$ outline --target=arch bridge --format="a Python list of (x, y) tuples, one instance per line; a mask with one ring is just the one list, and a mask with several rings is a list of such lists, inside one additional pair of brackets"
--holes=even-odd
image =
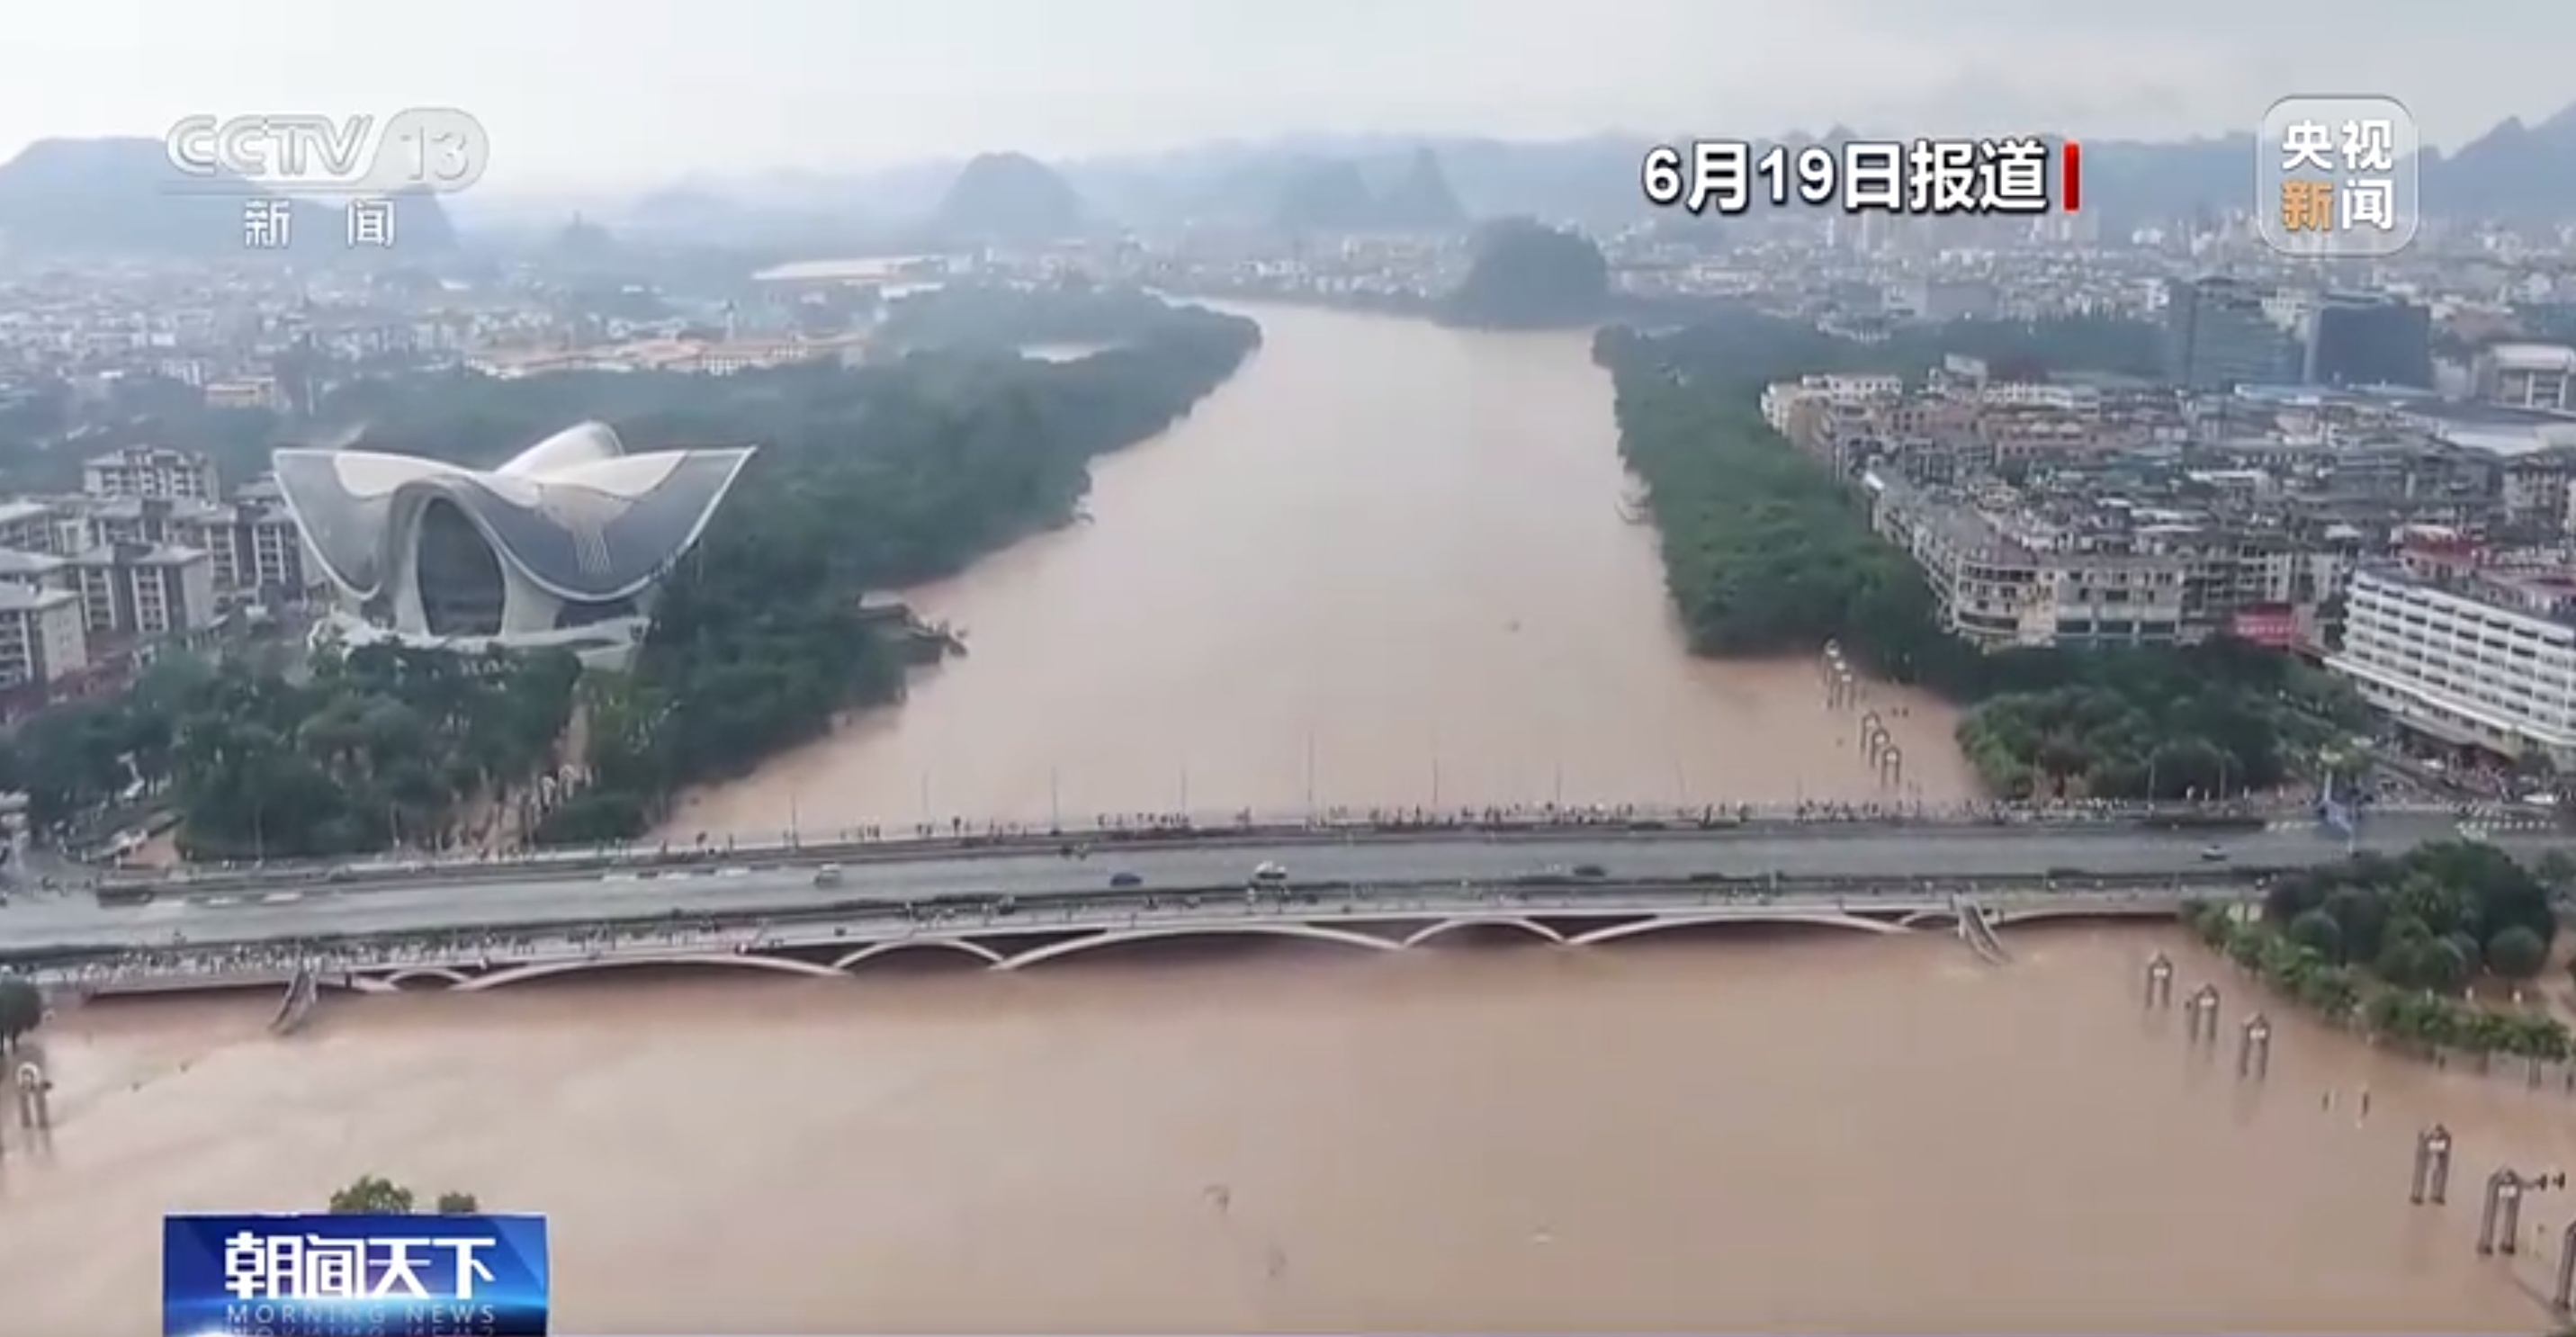
[(623, 939), (547, 943), (499, 956), (466, 951), (321, 969), (321, 986), (370, 993), (422, 990), (479, 991), (543, 979), (639, 967), (698, 968), (837, 979), (889, 960), (947, 957), (974, 969), (1013, 972), (1126, 945), (1159, 942), (1301, 942), (1360, 952), (1397, 953), (1468, 939), (1515, 938), (1550, 949), (1604, 946), (1681, 931), (1771, 926), (1892, 935), (1957, 926), (1963, 914), (1978, 913), (1995, 928), (2056, 918), (2170, 918), (2192, 889), (2158, 888), (2128, 891), (2021, 893), (1975, 897), (1897, 894), (1853, 897), (1594, 893), (1531, 895), (1465, 892), (1442, 897), (1178, 897), (1159, 903), (1041, 903), (1007, 914), (913, 918), (885, 915), (678, 935), (642, 925)]

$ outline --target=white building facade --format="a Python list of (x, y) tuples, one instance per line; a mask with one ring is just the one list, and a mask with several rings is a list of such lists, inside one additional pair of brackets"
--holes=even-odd
[(2356, 572), (2349, 587), (2343, 650), (2327, 659), (2328, 667), (2352, 680), (2367, 701), (2407, 727), (2436, 738), (2516, 758), (2538, 755), (2563, 769), (2576, 769), (2576, 620), (2544, 606), (2517, 606), (2473, 590), (2443, 588), (2394, 571)]

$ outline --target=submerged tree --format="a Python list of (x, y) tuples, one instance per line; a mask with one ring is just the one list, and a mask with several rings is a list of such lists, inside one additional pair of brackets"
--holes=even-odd
[[(417, 1196), (413, 1190), (383, 1177), (370, 1175), (362, 1177), (331, 1196), (328, 1209), (332, 1214), (409, 1215), (416, 1210)], [(450, 1189), (437, 1195), (431, 1212), (443, 1215), (471, 1215), (480, 1213), (481, 1207), (477, 1195)]]
[(13, 1049), (22, 1038), (37, 1029), (44, 1019), (45, 1005), (41, 991), (32, 981), (14, 975), (0, 978), (0, 1049)]

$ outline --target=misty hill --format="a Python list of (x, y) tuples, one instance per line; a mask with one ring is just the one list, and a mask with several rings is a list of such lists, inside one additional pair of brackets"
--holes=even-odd
[(1405, 232), (1453, 230), (1466, 222), (1468, 214), (1451, 188), (1437, 155), (1425, 147), (1410, 154), (1397, 175), (1382, 189), (1373, 185), (1359, 161), (1339, 158), (1307, 163), (1292, 172), (1280, 188), (1272, 224), (1286, 231), (1345, 232)]
[[(210, 255), (243, 250), (243, 200), (260, 192), (242, 182), (239, 194), (184, 194), (191, 181), (169, 163), (163, 145), (155, 139), (121, 138), (38, 140), (0, 168), (0, 245), (17, 254), (157, 254)], [(337, 241), (339, 221), (330, 223)]]
[(1061, 239), (1079, 232), (1083, 219), (1082, 199), (1060, 174), (1033, 158), (1021, 153), (992, 153), (973, 158), (958, 173), (934, 214), (932, 226), (941, 239), (951, 242), (1037, 243)]
[[(181, 174), (169, 162), (160, 141), (130, 137), (40, 140), (0, 167), (0, 246), (25, 255), (152, 255), (210, 257), (244, 252), (244, 201), (275, 195), (238, 179), (223, 193), (206, 194), (202, 183)], [(455, 231), (439, 199), (428, 191), (405, 191), (392, 196), (395, 255), (450, 252), (458, 245)], [(292, 200), (292, 251), (309, 255), (346, 246), (344, 212), (336, 203)]]
[(1446, 323), (1478, 328), (1533, 329), (1586, 325), (1602, 316), (1609, 297), (1609, 267), (1599, 246), (1579, 233), (1554, 229), (1523, 218), (1492, 223), (1480, 232), (1469, 272), (1442, 304), (1441, 317)]
[[(458, 238), (451, 219), (438, 195), (426, 189), (413, 189), (396, 193), (392, 198), (394, 213), (393, 237), (395, 255), (414, 258), (427, 254), (443, 254), (458, 249)], [(299, 210), (309, 207), (299, 203)], [(340, 225), (334, 220), (334, 231)]]

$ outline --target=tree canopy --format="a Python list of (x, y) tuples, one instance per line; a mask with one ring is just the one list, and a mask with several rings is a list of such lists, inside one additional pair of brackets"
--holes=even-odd
[(2519, 983), (2544, 967), (2559, 930), (2549, 889), (2540, 878), (2491, 845), (2469, 841), (2427, 843), (2395, 858), (2366, 853), (2340, 864), (2288, 872), (2272, 880), (2258, 920), (2244, 921), (2219, 904), (2189, 907), (2185, 916), (2207, 941), (2262, 977), (2275, 989), (2337, 1022), (2353, 1022), (2406, 1043), (2560, 1059), (2576, 1056), (2576, 1036), (2547, 1012), (2490, 1008), (2465, 1002), (2458, 996), (2482, 974)]
[(41, 989), (31, 981), (15, 975), (0, 976), (0, 1049), (13, 1048), (19, 1040), (37, 1029), (44, 1019), (45, 1004)]
[[(413, 1190), (383, 1177), (370, 1175), (362, 1177), (332, 1195), (326, 1208), (332, 1215), (409, 1215), (415, 1211), (416, 1196)], [(431, 1211), (441, 1215), (474, 1215), (483, 1210), (475, 1194), (451, 1190), (438, 1194)]]

